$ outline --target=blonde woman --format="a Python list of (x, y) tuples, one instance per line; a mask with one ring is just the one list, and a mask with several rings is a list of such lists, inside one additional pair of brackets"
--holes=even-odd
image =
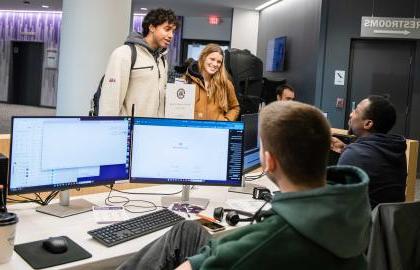
[(224, 55), (222, 50), (217, 44), (208, 44), (202, 51), (197, 62), (193, 62), (188, 68), (186, 74), (186, 82), (196, 84), (195, 119), (206, 120), (235, 121), (239, 114), (240, 108), (233, 85), (229, 79), (227, 72), (224, 66)]

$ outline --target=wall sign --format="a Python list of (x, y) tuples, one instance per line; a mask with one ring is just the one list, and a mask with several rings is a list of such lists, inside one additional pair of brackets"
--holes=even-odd
[(337, 85), (344, 85), (345, 83), (345, 71), (343, 70), (335, 70), (334, 84)]
[(58, 50), (53, 48), (49, 49), (47, 49), (47, 55), (46, 68), (53, 69), (57, 69), (58, 67)]
[(404, 18), (382, 17), (362, 17), (361, 22), (361, 37), (369, 37), (392, 38), (401, 38), (420, 39), (420, 19), (410, 18)]

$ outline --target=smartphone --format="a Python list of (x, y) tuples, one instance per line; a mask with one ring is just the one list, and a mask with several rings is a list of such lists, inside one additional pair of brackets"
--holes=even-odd
[(200, 219), (196, 221), (198, 222), (207, 229), (211, 232), (216, 232), (221, 231), (225, 229), (225, 226), (222, 225), (205, 219)]

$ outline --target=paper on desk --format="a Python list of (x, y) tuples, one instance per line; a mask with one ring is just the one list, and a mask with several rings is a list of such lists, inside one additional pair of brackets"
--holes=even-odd
[(257, 211), (265, 202), (266, 201), (251, 199), (228, 199), (226, 202), (230, 207), (234, 209), (241, 210), (253, 213)]
[(94, 212), (95, 221), (99, 224), (104, 224), (118, 222), (122, 221), (127, 220), (127, 215), (123, 207), (121, 206), (92, 206), (93, 214)]

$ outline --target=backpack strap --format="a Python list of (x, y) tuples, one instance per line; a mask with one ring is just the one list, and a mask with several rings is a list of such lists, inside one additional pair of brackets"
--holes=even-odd
[(129, 42), (125, 43), (126, 46), (127, 44), (130, 48), (131, 50), (131, 68), (129, 69), (133, 69), (137, 58), (137, 51), (134, 43), (127, 43)]
[(161, 59), (163, 63), (164, 68), (166, 68), (166, 63), (165, 62), (166, 58), (164, 54), (163, 56), (162, 54)]
[[(91, 101), (91, 110), (89, 111), (89, 115), (92, 116), (98, 116), (99, 114), (99, 100), (101, 95), (102, 87), (105, 76), (106, 75), (103, 75), (100, 81), (97, 89)], [(131, 50), (131, 60), (130, 73), (133, 68), (135, 64), (137, 57), (137, 51), (134, 43), (126, 43), (124, 44), (129, 46)]]

